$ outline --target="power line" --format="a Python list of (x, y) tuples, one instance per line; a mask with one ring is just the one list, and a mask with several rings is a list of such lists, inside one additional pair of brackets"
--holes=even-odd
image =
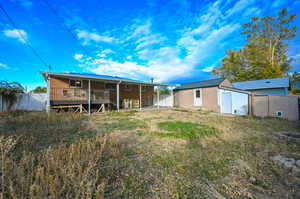
[[(63, 26), (72, 37), (74, 40), (78, 41), (78, 38), (77, 37), (73, 32), (67, 25), (64, 21), (64, 20), (59, 14), (57, 10), (50, 4), (48, 0), (43, 0), (46, 5), (51, 11), (58, 19), (59, 20), (60, 20)], [(87, 49), (83, 46), (81, 46), (86, 55), (90, 54)]]
[(48, 68), (51, 66), (49, 65), (48, 65), (46, 61), (41, 57), (37, 51), (30, 43), (26, 38), (21, 32), (19, 28), (16, 25), (16, 24), (5, 9), (4, 8), (2, 5), (3, 4), (0, 4), (0, 8), (8, 20), (15, 29), (19, 35), (25, 43), (32, 51), (35, 56)]

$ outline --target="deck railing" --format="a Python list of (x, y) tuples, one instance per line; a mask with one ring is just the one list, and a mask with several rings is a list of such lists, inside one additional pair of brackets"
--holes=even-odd
[[(88, 103), (88, 98), (89, 96), (88, 89), (74, 88), (52, 88), (51, 91), (51, 100), (52, 102), (69, 103), (71, 104), (76, 103)], [(98, 104), (105, 103), (110, 103), (110, 95), (109, 90), (91, 90), (91, 103), (100, 103)]]

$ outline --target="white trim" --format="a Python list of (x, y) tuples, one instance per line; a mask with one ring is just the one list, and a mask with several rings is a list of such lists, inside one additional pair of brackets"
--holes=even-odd
[[(202, 90), (203, 92), (202, 88), (197, 88), (193, 90), (194, 100), (194, 106), (202, 106), (203, 102), (203, 97)], [(196, 102), (197, 98), (196, 97), (196, 91), (200, 90), (198, 91), (200, 91), (200, 100), (198, 105)]]

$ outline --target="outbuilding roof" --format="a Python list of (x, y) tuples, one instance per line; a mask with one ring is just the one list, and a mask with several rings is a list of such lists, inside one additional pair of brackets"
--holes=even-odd
[(45, 77), (49, 75), (52, 76), (56, 76), (73, 78), (88, 79), (102, 80), (113, 81), (119, 82), (120, 81), (130, 83), (144, 84), (156, 86), (168, 86), (170, 85), (157, 83), (146, 82), (138, 80), (135, 80), (127, 78), (116, 76), (102, 75), (90, 73), (74, 73), (76, 72), (64, 73), (46, 72), (41, 72), (41, 74)]
[(232, 83), (234, 87), (239, 89), (246, 90), (257, 90), (261, 89), (278, 88), (287, 88), (290, 86), (290, 82), (288, 77), (284, 77), (286, 78), (277, 78), (260, 80), (248, 81), (242, 82), (238, 82)]
[(175, 90), (180, 90), (196, 88), (213, 87), (218, 86), (226, 79), (224, 78), (220, 78), (216, 79), (206, 80), (200, 81), (189, 83), (183, 84), (180, 86), (174, 89)]

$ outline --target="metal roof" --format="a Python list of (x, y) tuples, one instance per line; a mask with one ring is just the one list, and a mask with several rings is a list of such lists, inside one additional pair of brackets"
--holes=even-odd
[(286, 78), (277, 78), (260, 80), (248, 81), (242, 82), (238, 82), (232, 83), (234, 87), (239, 89), (246, 90), (256, 90), (260, 89), (277, 88), (287, 88), (290, 86), (290, 82), (288, 77), (284, 77)]
[(91, 79), (106, 80), (111, 81), (115, 81), (119, 82), (120, 81), (130, 83), (144, 84), (156, 86), (171, 86), (171, 85), (155, 83), (141, 81), (139, 80), (135, 80), (127, 78), (122, 77), (105, 75), (101, 75), (90, 73), (76, 73), (72, 72), (68, 73), (64, 73), (46, 72), (41, 72), (41, 74), (45, 77), (48, 75), (66, 77), (78, 78)]
[(194, 82), (183, 84), (180, 86), (174, 89), (175, 90), (180, 90), (196, 88), (211, 87), (218, 86), (226, 79), (224, 78), (217, 78), (219, 79), (206, 80)]

